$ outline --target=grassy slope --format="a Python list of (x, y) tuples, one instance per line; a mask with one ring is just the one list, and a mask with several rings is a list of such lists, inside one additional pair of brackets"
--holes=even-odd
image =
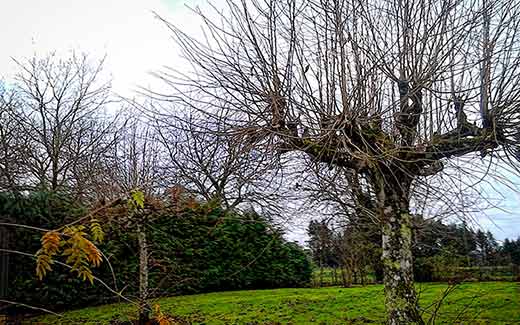
[[(194, 324), (350, 324), (382, 323), (384, 318), (383, 287), (379, 285), (351, 288), (287, 289), (225, 292), (157, 299), (163, 312), (180, 316)], [(449, 296), (439, 312), (441, 316), (437, 323), (452, 324), (520, 324), (520, 283), (475, 283), (459, 285)], [(127, 304), (115, 304), (67, 312), (59, 319), (52, 316), (46, 316), (37, 320), (39, 324), (104, 324), (115, 318), (125, 320), (135, 310)], [(421, 284), (417, 286), (421, 293), (421, 306), (426, 307), (439, 297), (447, 286), (442, 284)], [(462, 311), (462, 316), (456, 319)], [(466, 320), (460, 323), (461, 318)]]

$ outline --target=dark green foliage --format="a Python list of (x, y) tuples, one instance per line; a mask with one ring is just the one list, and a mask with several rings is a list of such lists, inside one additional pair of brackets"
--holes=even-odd
[(426, 220), (416, 215), (415, 220), (416, 225), (413, 251), (414, 255), (414, 272), (416, 281), (441, 281), (474, 280), (486, 281), (493, 280), (511, 280), (515, 278), (515, 264), (520, 263), (513, 258), (520, 250), (513, 248), (515, 241), (505, 240), (501, 247), (489, 231), (485, 232), (481, 230), (473, 231), (466, 223), (454, 224), (445, 224), (440, 221)]
[(433, 271), (434, 267), (432, 263), (431, 259), (419, 257), (414, 259), (414, 280), (418, 282), (432, 282), (433, 280)]
[[(147, 234), (150, 247), (150, 286), (152, 296), (194, 293), (211, 291), (306, 286), (309, 282), (312, 270), (306, 255), (298, 245), (286, 242), (279, 230), (273, 228), (266, 219), (254, 213), (242, 215), (226, 212), (209, 204), (204, 204), (180, 211), (165, 210), (147, 222)], [(10, 278), (8, 300), (56, 310), (117, 301), (117, 296), (97, 282), (92, 286), (79, 280), (65, 268), (55, 265), (54, 270), (42, 281), (36, 280), (34, 260), (30, 257), (10, 254)], [(99, 269), (94, 269), (94, 274), (113, 288), (132, 298), (137, 295), (138, 281), (138, 261), (137, 238), (131, 229), (124, 228), (115, 221), (105, 221), (104, 228), (108, 237), (99, 249), (108, 257), (117, 279), (115, 284), (108, 263), (104, 262)], [(8, 221), (45, 228), (54, 228), (85, 213), (80, 206), (56, 194), (37, 193), (29, 196), (14, 196), (5, 194), (0, 204), (4, 216), (9, 216)], [(10, 249), (33, 253), (39, 250), (41, 233), (17, 227), (13, 234)]]
[[(514, 280), (519, 274), (517, 270), (520, 263), (520, 238), (516, 240), (506, 239), (502, 245), (498, 244), (491, 233), (480, 230), (474, 231), (464, 222), (456, 224), (444, 224), (441, 220), (425, 219), (419, 215), (413, 215), (413, 239), (414, 273), (415, 280), (419, 282), (471, 280), (487, 281), (492, 280)], [(380, 257), (381, 236), (378, 225), (362, 219), (353, 219), (335, 228), (325, 221), (311, 221), (307, 231), (309, 238), (308, 245), (316, 266), (335, 267), (340, 264), (344, 257), (355, 258), (357, 254), (362, 257), (359, 262), (340, 267), (355, 269), (361, 264), (366, 264), (378, 281), (382, 278), (382, 265)]]
[(2, 220), (10, 222), (42, 227), (50, 229), (61, 225), (65, 222), (74, 220), (85, 213), (85, 209), (78, 203), (71, 200), (66, 196), (59, 193), (39, 192), (34, 192), (27, 194), (0, 192), (0, 215)]
[(321, 267), (338, 267), (340, 258), (337, 253), (334, 243), (334, 237), (337, 235), (330, 225), (328, 221), (324, 220), (319, 221), (317, 220), (311, 220), (307, 229), (307, 234), (309, 238), (307, 242), (313, 260), (315, 264)]
[(331, 222), (324, 220), (319, 221), (315, 220), (311, 220), (307, 229), (309, 250), (314, 262), (320, 269), (316, 281), (321, 286), (327, 285), (323, 272), (323, 268), (332, 268), (333, 279), (332, 283), (337, 285), (336, 276), (341, 279), (344, 286), (349, 286), (352, 284), (365, 284), (369, 271), (376, 282), (382, 281), (383, 277), (383, 269), (381, 259), (381, 236), (379, 226), (372, 222), (365, 216), (352, 216), (348, 221), (340, 225), (335, 225)]
[[(8, 282), (6, 293), (6, 299), (31, 305), (62, 305), (71, 300), (77, 299), (88, 286), (65, 268), (57, 265), (52, 266), (55, 271), (43, 281), (38, 281), (35, 274), (35, 260), (31, 257), (13, 253), (9, 253), (7, 274)], [(76, 219), (85, 213), (85, 209), (80, 205), (57, 193), (36, 192), (24, 195), (17, 193), (0, 193), (0, 221), (49, 229), (53, 229), (65, 223)], [(40, 239), (43, 232), (17, 227), (4, 227), (8, 230), (9, 238), (7, 249), (33, 254), (40, 248)]]
[[(190, 293), (225, 290), (306, 286), (311, 276), (310, 264), (301, 248), (284, 240), (280, 231), (272, 228), (264, 218), (254, 213), (240, 215), (224, 212), (218, 208), (210, 209), (210, 213), (200, 213), (206, 207), (200, 207), (199, 211), (187, 210), (173, 215), (167, 214), (160, 217), (148, 225), (147, 229), (151, 247), (150, 282), (152, 288), (156, 288), (155, 295)], [(123, 238), (112, 240), (113, 243), (130, 243), (125, 249), (133, 258), (130, 264), (136, 269), (137, 263), (137, 247), (133, 238)], [(126, 284), (137, 282), (130, 279)], [(136, 274), (134, 271), (127, 274)]]
[(506, 262), (508, 261), (513, 264), (518, 265), (520, 265), (520, 237), (515, 240), (513, 240), (505, 239), (500, 251), (502, 255)]

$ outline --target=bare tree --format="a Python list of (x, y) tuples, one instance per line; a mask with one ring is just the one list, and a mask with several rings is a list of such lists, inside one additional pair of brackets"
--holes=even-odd
[(267, 183), (264, 175), (271, 172), (275, 164), (280, 163), (271, 156), (264, 155), (254, 150), (250, 143), (237, 141), (224, 135), (224, 130), (219, 129), (220, 125), (206, 118), (188, 110), (188, 112), (177, 116), (169, 114), (161, 118), (156, 117), (152, 120), (162, 146), (167, 154), (163, 159), (163, 165), (165, 173), (170, 174), (169, 181), (176, 183), (169, 186), (180, 185), (193, 194), (198, 196), (207, 201), (214, 201), (225, 208), (230, 209), (236, 209), (245, 203), (267, 209), (273, 212), (277, 210), (277, 203), (283, 197), (278, 190), (282, 185), (272, 181)]
[(120, 198), (129, 196), (127, 206), (122, 213), (116, 213), (111, 219), (127, 229), (135, 232), (137, 236), (139, 260), (139, 275), (138, 279), (139, 287), (139, 324), (146, 324), (150, 318), (151, 308), (146, 300), (150, 297), (149, 278), (149, 259), (152, 253), (149, 249), (149, 238), (147, 238), (146, 229), (154, 216), (154, 199), (164, 193), (165, 188), (161, 186), (164, 176), (161, 162), (160, 145), (156, 134), (152, 128), (134, 118), (126, 121), (125, 125), (120, 131), (115, 144), (106, 154), (103, 163), (103, 176), (100, 184), (104, 184), (101, 194), (108, 199)]
[(193, 66), (193, 73), (181, 73), (172, 69), (164, 72), (160, 77), (174, 88), (167, 98), (181, 101), (213, 120), (229, 135), (276, 153), (303, 152), (320, 164), (343, 168), (358, 175), (366, 182), (367, 192), (374, 195), (376, 216), (381, 227), (385, 276), (386, 306), (390, 324), (423, 323), (418, 308), (412, 273), (411, 192), (414, 187), (447, 189), (446, 177), (455, 169), (471, 173), (470, 163), (486, 168), (501, 163), (516, 169), (514, 157), (519, 140), (520, 54), (516, 45), (519, 40), (520, 6), (519, 1), (405, 0), (344, 0), (306, 1), (243, 0), (238, 2), (228, 1), (228, 8), (213, 15), (197, 11), (203, 21), (206, 39), (199, 41), (166, 22), (189, 63)]
[(104, 188), (103, 192), (106, 198), (114, 198), (122, 195), (126, 195), (135, 189), (139, 189), (147, 195), (156, 195), (161, 194), (161, 190), (166, 190), (162, 185), (166, 176), (164, 172), (159, 136), (152, 127), (134, 118), (129, 118), (119, 132), (114, 144), (105, 155), (103, 161), (104, 180), (102, 181)]
[(0, 85), (0, 190), (14, 191), (19, 190), (23, 182), (23, 178), (26, 171), (24, 163), (24, 159), (27, 155), (26, 141), (27, 137), (20, 127), (19, 121), (15, 118), (19, 113), (20, 108), (14, 91), (6, 89)]
[(53, 191), (69, 191), (77, 195), (86, 195), (90, 185), (89, 181), (94, 177), (100, 167), (98, 163), (112, 143), (113, 137), (109, 136), (113, 130), (114, 122), (106, 110), (110, 109), (110, 82), (102, 80), (102, 72), (103, 60), (93, 65), (86, 55), (77, 55), (73, 53), (67, 60), (59, 59), (53, 54), (42, 59), (34, 58), (24, 61), (16, 61), (21, 71), (15, 79), (15, 89), (20, 107), (14, 117), (26, 137), (26, 152), (22, 155), (29, 174), (24, 181), (28, 184)]

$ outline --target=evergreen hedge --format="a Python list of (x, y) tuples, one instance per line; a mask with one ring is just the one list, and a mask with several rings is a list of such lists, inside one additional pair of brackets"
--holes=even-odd
[[(191, 208), (186, 208), (181, 211), (165, 210), (146, 223), (150, 254), (150, 287), (154, 296), (200, 293), (212, 291), (308, 286), (312, 271), (308, 258), (301, 247), (284, 239), (281, 231), (272, 226), (270, 221), (255, 213), (239, 214), (222, 210), (209, 204), (201, 204)], [(34, 260), (29, 257), (10, 254), (8, 300), (57, 310), (117, 301), (117, 297), (97, 282), (93, 285), (83, 282), (63, 267), (55, 265), (53, 271), (42, 281), (36, 280)], [(60, 195), (41, 193), (27, 195), (0, 194), (0, 214), (4, 220), (33, 226), (50, 228), (58, 226), (84, 213), (85, 209)], [(103, 224), (107, 235), (106, 241), (99, 247), (108, 258), (116, 276), (115, 283), (108, 263), (104, 262), (99, 269), (93, 269), (96, 276), (128, 297), (136, 297), (138, 286), (138, 260), (137, 239), (133, 231), (113, 222), (108, 221)], [(41, 233), (21, 228), (11, 231), (10, 249), (33, 253), (39, 249)]]

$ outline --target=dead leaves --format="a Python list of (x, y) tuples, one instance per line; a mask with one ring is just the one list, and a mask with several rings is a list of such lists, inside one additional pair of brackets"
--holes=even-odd
[(60, 246), (62, 239), (59, 233), (55, 231), (49, 231), (42, 236), (41, 241), (42, 246), (40, 250), (36, 253), (37, 263), (36, 270), (36, 274), (41, 281), (48, 271), (52, 271), (51, 265), (54, 264), (53, 257), (59, 252)]
[[(92, 285), (94, 278), (91, 267), (98, 267), (102, 261), (102, 257), (101, 253), (91, 240), (87, 239), (86, 227), (81, 224), (76, 226), (66, 226), (61, 232), (55, 231), (46, 232), (41, 239), (42, 246), (36, 254), (36, 275), (41, 280), (46, 276), (47, 272), (53, 271), (51, 265), (53, 264), (57, 255), (61, 252), (61, 256), (66, 257), (65, 264), (69, 266), (72, 272), (74, 272), (85, 281), (89, 281)], [(100, 225), (94, 218), (90, 225), (90, 236), (94, 241), (99, 242), (103, 241), (104, 233)]]

